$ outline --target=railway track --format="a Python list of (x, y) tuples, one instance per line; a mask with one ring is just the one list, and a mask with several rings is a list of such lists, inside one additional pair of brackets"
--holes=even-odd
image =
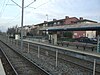
[[(38, 44), (36, 44), (30, 43), (30, 50), (28, 54), (28, 45), (27, 47), (28, 43), (26, 42), (24, 42), (24, 50), (20, 51), (25, 55), (31, 60), (35, 62), (40, 66), (45, 69), (49, 72), (53, 74), (51, 75), (93, 75), (93, 63), (92, 61), (90, 66), (90, 62), (87, 62), (83, 60), (78, 59), (74, 57), (72, 57), (68, 55), (64, 55), (59, 53), (58, 56), (58, 65), (56, 68), (55, 63), (55, 50), (51, 49), (53, 48), (42, 46), (44, 45), (40, 45), (40, 54), (38, 58)], [(96, 75), (100, 75), (100, 68), (99, 68), (96, 66)], [(20, 43), (16, 42), (18, 43), (13, 42), (15, 43), (13, 44), (17, 44), (17, 48), (19, 44), (20, 46)], [(82, 66), (82, 64), (85, 64), (85, 66)], [(87, 67), (87, 63), (89, 66), (90, 67)], [(13, 45), (11, 45), (13, 46), (15, 45)], [(14, 48), (16, 47), (12, 47)], [(97, 65), (99, 64), (95, 64)], [(77, 63), (78, 62), (80, 63)]]
[[(93, 62), (84, 60), (70, 56), (59, 53), (58, 62), (58, 68), (62, 70), (62, 74), (66, 74), (73, 75), (76, 73), (76, 75), (81, 75), (79, 74), (86, 75), (92, 75), (93, 69)], [(50, 50), (50, 49), (46, 47), (46, 48), (42, 46), (41, 45), (40, 55), (43, 55), (45, 57), (43, 58), (48, 57), (49, 61), (50, 62), (51, 62), (51, 65), (54, 64), (53, 66), (55, 66), (55, 64), (53, 63), (56, 63), (52, 61), (55, 61), (55, 55), (56, 53), (55, 52)], [(30, 47), (30, 53), (36, 53), (37, 56), (38, 51), (37, 53), (38, 45), (32, 44), (31, 42)], [(96, 64), (96, 75), (100, 75), (100, 63), (98, 64)], [(64, 65), (68, 67), (65, 67), (68, 69), (63, 68), (63, 70), (61, 67), (65, 66), (61, 64), (66, 64)], [(24, 48), (25, 46), (27, 51), (27, 43), (24, 43)], [(50, 61), (51, 58), (53, 60)], [(46, 54), (47, 52), (48, 54), (49, 55)]]
[(41, 70), (38, 66), (37, 67), (35, 63), (34, 65), (31, 61), (27, 60), (28, 59), (24, 57), (20, 54), (14, 50), (6, 44), (4, 44), (4, 43), (0, 41), (0, 47), (2, 48), (3, 54), (4, 52), (7, 58), (8, 58), (10, 63), (12, 63), (9, 65), (12, 65), (14, 70), (16, 71), (16, 74), (11, 74), (14, 75), (48, 75), (47, 71), (46, 73), (41, 67)]
[(0, 58), (2, 62), (4, 70), (5, 70), (5, 74), (8, 75), (17, 75), (17, 73), (14, 68), (9, 61), (2, 49), (0, 47)]

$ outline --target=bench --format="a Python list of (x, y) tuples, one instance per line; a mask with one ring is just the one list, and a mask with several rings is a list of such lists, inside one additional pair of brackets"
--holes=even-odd
[(93, 51), (97, 46), (93, 44), (88, 44), (90, 43), (86, 44), (86, 48), (91, 48), (92, 50)]
[(71, 42), (65, 41), (61, 41), (56, 43), (59, 45), (61, 44), (63, 47), (63, 45), (67, 45), (68, 48), (69, 44), (71, 46), (76, 46), (78, 50), (79, 47), (83, 47), (84, 51), (86, 48), (91, 48), (93, 52), (93, 50), (96, 48), (96, 45), (87, 43), (77, 42)]

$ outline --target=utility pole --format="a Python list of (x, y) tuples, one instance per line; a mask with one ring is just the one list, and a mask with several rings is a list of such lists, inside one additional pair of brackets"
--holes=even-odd
[(21, 6), (18, 4), (13, 0), (11, 0), (12, 2), (21, 8), (22, 8), (21, 21), (21, 50), (23, 50), (23, 25), (24, 13), (24, 8), (26, 8), (28, 7), (36, 1), (37, 0), (35, 0), (26, 6), (24, 7), (24, 0), (22, 0), (22, 6)]
[(21, 51), (23, 48), (23, 24), (24, 12), (24, 0), (22, 0), (22, 9), (21, 22)]

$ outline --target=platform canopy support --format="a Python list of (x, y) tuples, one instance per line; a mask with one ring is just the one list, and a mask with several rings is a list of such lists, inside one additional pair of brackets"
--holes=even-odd
[(55, 44), (53, 45), (57, 45), (57, 32), (56, 31), (52, 31), (50, 32), (49, 33), (50, 39), (50, 43)]
[(100, 53), (100, 35), (97, 36), (97, 42), (98, 40), (97, 45), (97, 53)]

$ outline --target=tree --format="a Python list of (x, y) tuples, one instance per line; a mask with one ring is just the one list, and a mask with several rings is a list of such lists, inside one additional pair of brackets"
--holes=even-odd
[(8, 28), (7, 33), (8, 35), (9, 33), (9, 36), (14, 38), (15, 36), (16, 30), (13, 26), (13, 28)]

